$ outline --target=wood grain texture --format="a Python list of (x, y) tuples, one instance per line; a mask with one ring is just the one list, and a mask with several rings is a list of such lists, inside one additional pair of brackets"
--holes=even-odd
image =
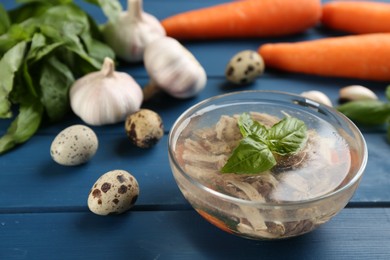
[(257, 241), (240, 238), (224, 232), (209, 224), (193, 211), (159, 211), (149, 212), (135, 211), (119, 216), (102, 217), (86, 213), (19, 214), (0, 214), (0, 259), (388, 259), (390, 255), (390, 209), (345, 209), (332, 220), (311, 233), (295, 238), (279, 241)]
[[(38, 211), (41, 206), (46, 211), (48, 207), (59, 208), (81, 208), (86, 207), (86, 200), (91, 187), (98, 177), (108, 171), (115, 169), (123, 169), (129, 171), (137, 178), (140, 185), (140, 196), (136, 205), (142, 206), (159, 205), (170, 206), (187, 204), (180, 192), (173, 178), (168, 161), (168, 138), (166, 134), (155, 147), (145, 150), (132, 146), (124, 134), (106, 134), (99, 132), (98, 136), (100, 144), (97, 154), (86, 164), (74, 167), (67, 167), (56, 164), (51, 158), (49, 153), (50, 145), (55, 136), (49, 135), (38, 135), (17, 149), (0, 157), (0, 189), (1, 193), (0, 206), (0, 212), (18, 211), (22, 209)], [(366, 133), (364, 135), (368, 143), (369, 159), (365, 173), (360, 185), (352, 201), (367, 203), (390, 203), (390, 178), (388, 178), (389, 161), (385, 159), (389, 146), (385, 141), (384, 133)]]
[[(386, 84), (375, 82), (301, 75), (268, 70), (254, 84), (238, 87), (226, 83), (224, 76), (225, 67), (229, 59), (239, 51), (246, 49), (256, 50), (260, 44), (267, 42), (304, 40), (337, 35), (318, 26), (305, 33), (286, 38), (274, 39), (241, 39), (229, 41), (183, 42), (206, 69), (208, 77), (206, 89), (193, 99), (177, 100), (163, 94), (142, 106), (154, 110), (162, 116), (166, 134), (154, 148), (145, 150), (134, 147), (127, 140), (122, 123), (109, 126), (93, 127), (99, 138), (100, 146), (96, 156), (87, 164), (75, 167), (66, 167), (58, 165), (50, 158), (49, 149), (53, 139), (64, 127), (83, 122), (71, 113), (61, 122), (53, 125), (44, 125), (33, 138), (16, 149), (0, 157), (0, 259), (308, 259), (390, 259), (390, 180), (389, 176), (390, 162), (388, 156), (390, 147), (385, 138), (385, 129), (360, 127), (368, 144), (369, 158), (365, 174), (357, 191), (352, 200), (343, 211), (327, 224), (313, 232), (301, 237), (277, 242), (265, 242), (242, 239), (222, 232), (202, 219), (190, 206), (183, 197), (174, 180), (169, 166), (167, 148), (168, 134), (177, 117), (192, 105), (212, 96), (242, 90), (271, 90), (286, 91), (297, 94), (313, 89), (323, 91), (337, 105), (339, 87), (355, 84), (364, 85), (371, 88), (383, 101)], [(92, 185), (101, 174), (114, 169), (125, 169), (132, 173), (140, 183), (140, 196), (133, 210), (121, 216), (100, 217), (90, 213), (87, 207), (87, 196)], [(172, 0), (144, 0), (145, 10), (161, 18), (186, 10), (224, 2), (226, 0), (196, 0), (192, 1)], [(129, 72), (142, 87), (149, 81), (142, 64), (128, 64), (121, 62), (118, 70)], [(105, 18), (98, 8), (77, 0), (97, 21), (103, 23)], [(0, 119), (0, 135), (5, 132), (9, 121)], [(14, 0), (3, 0), (2, 4), (8, 9), (16, 5)]]

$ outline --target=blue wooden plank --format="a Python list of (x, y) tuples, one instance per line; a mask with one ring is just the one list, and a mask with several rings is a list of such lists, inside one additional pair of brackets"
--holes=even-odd
[[(146, 150), (135, 147), (130, 144), (124, 135), (99, 133), (100, 146), (96, 155), (91, 161), (84, 165), (73, 167), (61, 166), (52, 161), (49, 152), (51, 142), (54, 136), (50, 135), (39, 135), (33, 138), (26, 144), (0, 157), (0, 212), (7, 212), (11, 210), (20, 211), (24, 209), (28, 211), (45, 210), (51, 206), (56, 210), (66, 207), (71, 208), (86, 207), (86, 201), (89, 190), (96, 179), (107, 171), (115, 169), (123, 169), (132, 173), (139, 181), (141, 193), (137, 205), (142, 206), (160, 205), (165, 206), (185, 205), (187, 204), (177, 187), (172, 175), (168, 161), (167, 146), (167, 135), (153, 148)], [(388, 178), (388, 171), (390, 163), (385, 157), (388, 153), (389, 145), (385, 140), (384, 134), (369, 133), (365, 135), (368, 143), (369, 157), (367, 167), (359, 188), (351, 201), (355, 203), (365, 202), (384, 203), (390, 203), (390, 178)]]
[[(43, 127), (31, 141), (6, 155), (0, 156), (0, 187), (4, 194), (0, 202), (0, 206), (4, 208), (17, 207), (79, 207), (85, 205), (84, 197), (89, 187), (99, 175), (114, 168), (123, 168), (133, 172), (142, 180), (141, 189), (147, 191), (145, 195), (140, 196), (139, 204), (143, 205), (160, 204), (164, 205), (181, 204), (185, 203), (177, 189), (171, 176), (167, 158), (166, 136), (156, 147), (151, 150), (141, 152), (133, 147), (127, 147), (122, 123), (101, 127), (92, 127), (101, 137), (101, 147), (95, 158), (87, 165), (71, 168), (55, 165), (51, 160), (48, 153), (51, 141), (58, 132), (71, 124), (82, 123), (80, 119), (71, 114), (63, 121), (54, 125)], [(349, 79), (335, 79), (268, 71), (252, 85), (241, 87), (233, 87), (226, 83), (223, 76), (224, 67), (230, 55), (244, 48), (257, 47), (257, 40), (245, 40), (190, 42), (185, 43), (200, 59), (210, 75), (206, 89), (194, 98), (183, 100), (176, 100), (164, 94), (143, 105), (156, 111), (161, 115), (167, 132), (180, 114), (187, 108), (208, 97), (233, 91), (254, 89), (287, 91), (298, 94), (304, 91), (315, 89), (322, 91), (329, 95), (333, 102), (337, 103), (338, 89), (343, 86), (354, 84), (366, 85), (371, 88), (384, 100), (383, 90), (387, 83), (382, 83)], [(386, 170), (390, 167), (389, 162), (385, 159), (389, 148), (383, 137), (383, 132), (363, 130), (369, 146), (370, 156), (366, 173), (360, 188), (354, 198), (355, 202), (387, 202), (390, 198), (388, 187), (390, 179), (386, 177)], [(152, 12), (159, 11), (159, 16), (211, 4), (219, 1), (193, 1), (189, 3), (176, 0), (169, 0), (162, 9), (161, 2), (147, 0), (144, 7)], [(143, 70), (142, 65), (125, 65), (117, 69), (131, 73), (135, 70)], [(314, 29), (306, 34), (296, 36), (288, 40), (296, 40), (302, 37), (317, 37), (321, 31)], [(99, 19), (103, 19), (98, 9), (88, 7), (88, 11)], [(142, 87), (149, 79), (141, 73), (136, 79)], [(0, 119), (0, 133), (4, 133), (9, 121)], [(8, 9), (15, 5), (15, 1), (5, 1), (5, 5)], [(159, 169), (158, 173), (153, 173), (154, 169)], [(23, 186), (23, 192), (17, 188)], [(158, 182), (165, 185), (158, 186)], [(85, 9), (87, 4), (83, 3)]]
[(60, 166), (52, 160), (49, 153), (52, 136), (38, 136), (30, 140), (27, 144), (0, 157), (0, 212), (9, 210), (22, 209), (29, 211), (41, 208), (53, 207), (55, 209), (66, 207), (74, 208), (86, 207), (87, 197), (90, 190), (95, 181), (103, 174), (108, 171), (118, 169), (126, 170), (133, 174), (140, 184), (140, 194), (137, 204), (142, 205), (182, 205), (186, 203), (178, 189), (171, 173), (169, 166), (167, 148), (167, 135), (156, 146), (150, 149), (143, 149), (132, 146), (125, 135), (98, 135), (99, 141), (99, 147), (95, 156), (86, 164), (74, 167)]
[(311, 233), (296, 238), (279, 241), (258, 241), (243, 239), (221, 231), (205, 221), (198, 214), (191, 210), (185, 211), (159, 211), (153, 212), (135, 211), (119, 216), (102, 217), (86, 213), (18, 214), (0, 214), (0, 259), (137, 259), (390, 259), (390, 223), (388, 217), (390, 213), (390, 209), (348, 209), (344, 210), (332, 220)]

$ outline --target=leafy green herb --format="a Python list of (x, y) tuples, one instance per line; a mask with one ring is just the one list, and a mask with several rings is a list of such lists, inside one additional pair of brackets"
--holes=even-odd
[(351, 101), (337, 107), (338, 111), (339, 111), (345, 115), (353, 121), (358, 124), (370, 126), (387, 126), (387, 139), (390, 143), (390, 86), (388, 86), (385, 92), (385, 95), (388, 101), (374, 100), (365, 100)]
[(377, 100), (359, 100), (355, 101), (348, 102), (338, 107), (337, 109), (352, 120), (357, 123), (367, 125), (380, 125), (386, 123), (390, 115), (390, 103)]
[(286, 117), (268, 129), (258, 121), (252, 120), (249, 114), (243, 113), (238, 120), (238, 126), (243, 137), (239, 144), (235, 149), (221, 170), (222, 173), (251, 174), (255, 174), (269, 170), (277, 164), (274, 154), (285, 155), (296, 153), (305, 146), (307, 139), (307, 129), (304, 122), (296, 118), (290, 117)]
[(3, 6), (0, 3), (0, 35), (6, 32), (8, 29), (10, 25), (10, 21), (7, 13)]
[[(70, 110), (68, 94), (70, 87), (76, 78), (92, 71), (99, 70), (106, 56), (114, 59), (115, 55), (111, 48), (103, 42), (98, 26), (89, 15), (70, 0), (19, 0), (20, 5), (15, 9), (6, 11), (0, 5), (0, 118), (12, 118), (13, 120), (5, 134), (0, 139), (0, 154), (12, 149), (15, 145), (27, 141), (37, 131), (42, 121), (46, 119), (50, 122), (58, 121)], [(109, 0), (90, 1), (100, 4), (105, 4), (105, 8), (110, 10)], [(15, 117), (14, 112), (19, 112)]]
[(86, 0), (86, 1), (97, 5), (100, 6), (106, 16), (111, 22), (115, 22), (117, 19), (119, 15), (123, 10), (121, 3), (117, 0)]

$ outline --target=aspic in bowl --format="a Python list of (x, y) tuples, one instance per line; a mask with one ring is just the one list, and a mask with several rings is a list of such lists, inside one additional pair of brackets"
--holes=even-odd
[(230, 233), (247, 238), (256, 239), (279, 239), (297, 236), (311, 231), (329, 220), (344, 208), (353, 195), (359, 184), (367, 162), (367, 150), (365, 141), (359, 130), (350, 120), (334, 109), (299, 96), (281, 92), (261, 91), (242, 91), (210, 98), (195, 105), (183, 113), (176, 121), (169, 135), (169, 158), (174, 177), (182, 193), (198, 213), (213, 224)]

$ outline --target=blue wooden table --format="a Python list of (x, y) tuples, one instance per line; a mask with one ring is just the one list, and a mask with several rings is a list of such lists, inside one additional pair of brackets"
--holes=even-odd
[[(244, 49), (257, 49), (260, 44), (271, 41), (296, 41), (338, 35), (317, 26), (304, 33), (287, 38), (273, 39), (246, 39), (187, 42), (182, 42), (197, 58), (207, 71), (208, 79), (206, 89), (193, 99), (178, 100), (165, 96), (142, 105), (158, 112), (164, 121), (165, 135), (155, 147), (142, 150), (133, 146), (127, 141), (122, 123), (101, 127), (93, 127), (98, 136), (100, 147), (95, 157), (87, 164), (75, 167), (60, 166), (51, 159), (49, 151), (52, 140), (63, 128), (83, 121), (71, 114), (59, 123), (41, 128), (37, 134), (26, 143), (0, 157), (0, 259), (280, 259), (390, 259), (390, 162), (389, 158), (390, 144), (386, 142), (384, 129), (361, 129), (368, 144), (369, 159), (362, 182), (353, 198), (343, 211), (329, 222), (312, 232), (301, 237), (280, 241), (256, 241), (240, 238), (223, 232), (202, 219), (185, 200), (176, 185), (169, 166), (167, 150), (167, 136), (174, 121), (187, 108), (205, 98), (235, 90), (280, 90), (299, 94), (304, 91), (316, 89), (325, 92), (336, 105), (339, 88), (347, 85), (360, 84), (369, 87), (383, 100), (387, 83), (300, 75), (267, 70), (254, 84), (243, 87), (226, 88), (224, 69), (231, 56)], [(87, 207), (88, 192), (96, 179), (104, 173), (114, 169), (123, 169), (129, 171), (137, 178), (140, 185), (140, 195), (136, 205), (132, 210), (122, 215), (102, 217), (92, 214)], [(223, 0), (144, 0), (144, 9), (161, 19), (175, 13), (218, 3)], [(129, 72), (142, 86), (147, 83), (148, 77), (142, 65), (122, 64), (117, 70)], [(99, 8), (78, 1), (100, 24), (107, 21)], [(1, 0), (8, 10), (17, 4), (9, 0)], [(0, 133), (5, 133), (8, 122), (1, 120)]]

